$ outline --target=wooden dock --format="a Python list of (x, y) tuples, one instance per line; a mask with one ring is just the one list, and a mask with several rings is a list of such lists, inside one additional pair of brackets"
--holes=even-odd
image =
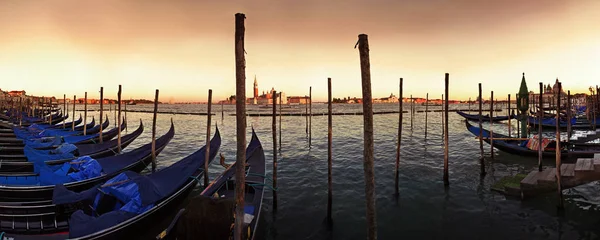
[[(556, 172), (556, 168), (550, 167), (545, 169), (542, 171), (534, 170), (527, 174), (526, 177), (521, 180), (519, 186), (504, 185), (503, 193), (508, 195), (521, 197), (523, 199), (532, 197), (547, 193), (556, 191), (557, 187)], [(600, 154), (595, 154), (593, 158), (580, 158), (573, 164), (561, 164), (562, 190), (600, 180)], [(501, 191), (501, 189), (493, 189), (496, 190)]]

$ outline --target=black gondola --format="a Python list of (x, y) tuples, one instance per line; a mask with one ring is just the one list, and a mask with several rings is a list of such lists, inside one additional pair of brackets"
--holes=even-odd
[[(103, 170), (104, 175), (88, 179), (82, 181), (72, 182), (64, 184), (68, 189), (75, 191), (83, 191), (122, 172), (127, 170), (139, 172), (147, 167), (152, 162), (151, 152), (152, 144), (149, 143), (139, 148), (119, 155), (97, 159)], [(32, 201), (42, 201), (52, 199), (52, 192), (54, 189), (54, 185), (47, 185), (45, 186), (0, 186), (0, 201), (13, 202), (17, 202), (25, 204)], [(171, 128), (167, 133), (156, 140), (156, 153), (159, 154), (170, 141), (174, 135), (174, 127), (171, 122)], [(28, 174), (33, 178), (40, 178), (40, 174)], [(8, 176), (4, 176), (5, 181), (12, 180)], [(19, 178), (24, 175), (18, 174)]]
[[(457, 115), (458, 114), (468, 120), (475, 121), (479, 121), (479, 114), (468, 114), (466, 113), (461, 111), (457, 111)], [(498, 116), (492, 117), (492, 121), (495, 122), (508, 120), (509, 118), (513, 119), (517, 117), (513, 115), (510, 116)], [(491, 121), (490, 120), (489, 114), (482, 116), (482, 121), (487, 122)]]
[[(76, 156), (89, 156), (93, 158), (101, 158), (116, 155), (118, 148), (118, 139), (114, 139), (103, 143), (93, 144), (78, 144), (77, 147)], [(34, 163), (28, 162), (28, 158), (24, 155), (0, 155), (0, 160), (2, 161), (2, 165), (0, 165), (0, 179), (2, 176), (1, 172), (31, 172), (34, 168)], [(121, 140), (121, 148), (124, 149), (139, 136), (140, 136), (144, 129), (141, 119), (140, 120), (140, 125), (135, 131), (122, 137)], [(69, 159), (61, 159), (44, 161), (47, 165), (57, 165), (73, 159), (73, 158)]]
[[(512, 137), (497, 133), (493, 133), (493, 138), (501, 138), (502, 140), (494, 139), (494, 147), (504, 152), (505, 152), (521, 156), (532, 157), (538, 157), (538, 150), (531, 150), (525, 146), (527, 140), (505, 140), (512, 138)], [(569, 146), (570, 150), (564, 149), (561, 152), (561, 157), (565, 160), (574, 161), (578, 158), (593, 158), (595, 153), (600, 153), (600, 146), (596, 144), (578, 144)], [(491, 136), (489, 130), (481, 129), (472, 125), (467, 121), (465, 121), (467, 129), (476, 136), (479, 136), (480, 130), (485, 142), (489, 144), (491, 140), (489, 137)], [(543, 157), (547, 157), (547, 159), (555, 159), (556, 155), (555, 149), (550, 151), (543, 151)], [(568, 144), (562, 141), (561, 145), (566, 147)], [(552, 148), (552, 142), (547, 146)]]
[[(7, 232), (6, 237), (11, 237), (15, 240), (24, 239), (130, 239), (139, 238), (141, 233), (146, 234), (161, 231), (156, 228), (147, 227), (161, 221), (167, 216), (176, 211), (198, 183), (198, 179), (204, 174), (205, 146), (201, 149), (173, 164), (154, 173), (144, 176), (131, 172), (126, 172), (110, 180), (103, 185), (97, 185), (93, 188), (83, 192), (75, 193), (66, 190), (59, 185), (55, 191), (54, 202), (59, 205), (31, 206), (19, 210), (19, 226), (24, 226), (30, 222), (26, 217), (43, 215), (49, 219), (46, 227), (41, 227), (46, 221), (33, 227), (17, 229), (11, 226), (0, 230)], [(101, 206), (93, 203), (96, 196), (101, 196), (100, 204), (106, 203), (105, 200), (115, 199), (114, 197), (98, 189), (121, 184), (129, 184), (134, 185), (138, 188), (142, 202), (147, 201), (145, 210), (138, 214), (117, 210), (101, 211)], [(212, 161), (218, 152), (221, 142), (218, 128), (211, 142), (211, 149), (208, 161)], [(108, 202), (109, 207), (114, 206), (120, 200)], [(99, 217), (92, 217), (93, 212), (98, 213)], [(10, 233), (23, 234), (21, 235), (11, 235)], [(89, 206), (96, 206), (94, 210)]]

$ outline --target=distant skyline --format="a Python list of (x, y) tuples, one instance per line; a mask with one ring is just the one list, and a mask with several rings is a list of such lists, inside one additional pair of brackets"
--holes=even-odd
[(99, 87), (104, 86), (106, 98), (115, 99), (118, 85), (123, 84), (123, 99), (153, 99), (155, 89), (160, 89), (160, 102), (206, 102), (208, 88), (213, 88), (213, 102), (218, 101), (235, 94), (234, 31), (234, 13), (246, 13), (246, 94), (251, 97), (253, 79), (257, 76), (260, 92), (269, 90), (273, 87), (289, 96), (306, 95), (312, 85), (314, 101), (325, 101), (327, 78), (331, 76), (334, 97), (361, 97), (360, 69), (357, 49), (353, 48), (359, 33), (369, 34), (373, 96), (381, 97), (398, 94), (398, 78), (404, 77), (404, 96), (424, 96), (428, 91), (430, 98), (440, 98), (444, 90), (444, 73), (450, 73), (450, 99), (463, 100), (477, 96), (477, 83), (482, 82), (484, 99), (492, 89), (499, 100), (518, 91), (522, 72), (525, 72), (529, 90), (538, 92), (538, 82), (551, 85), (558, 77), (566, 91), (586, 93), (600, 81), (600, 18), (600, 1), (589, 0), (571, 1), (512, 0), (498, 1), (463, 0), (448, 1), (436, 0), (372, 0), (320, 1), (316, 0), (244, 1), (153, 1), (131, 0), (78, 1), (74, 0), (44, 1), (0, 0), (0, 87), (4, 90), (26, 90), (28, 94), (62, 97), (82, 96), (86, 90), (90, 98), (99, 98)]

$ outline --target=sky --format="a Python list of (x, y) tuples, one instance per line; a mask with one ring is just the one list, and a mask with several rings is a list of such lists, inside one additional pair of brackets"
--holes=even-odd
[(207, 101), (208, 89), (212, 89), (214, 102), (235, 94), (234, 13), (246, 13), (246, 96), (251, 97), (255, 74), (261, 93), (272, 88), (285, 92), (287, 96), (308, 95), (308, 88), (313, 86), (313, 100), (324, 101), (327, 95), (327, 78), (332, 77), (333, 97), (362, 96), (358, 49), (353, 49), (360, 33), (369, 35), (373, 97), (398, 96), (398, 80), (404, 78), (404, 95), (439, 98), (444, 91), (444, 73), (450, 73), (450, 99), (466, 99), (477, 96), (477, 84), (482, 82), (484, 99), (492, 89), (496, 98), (501, 99), (518, 91), (523, 71), (530, 90), (538, 91), (538, 82), (553, 83), (558, 77), (567, 91), (583, 92), (600, 81), (600, 13), (600, 0), (563, 1), (555, 0), (506, 0), (500, 1), (478, 0), (346, 0), (342, 1), (298, 0), (211, 1), (191, 0), (156, 1), (138, 0), (114, 0), (92, 1), (68, 0), (1, 0), (0, 5), (0, 87), (4, 90), (25, 90), (31, 95), (80, 96), (87, 90), (90, 98), (99, 98), (99, 87), (104, 86), (106, 98), (116, 98), (118, 84), (123, 84), (123, 98), (153, 98), (155, 89), (160, 89), (160, 101)]

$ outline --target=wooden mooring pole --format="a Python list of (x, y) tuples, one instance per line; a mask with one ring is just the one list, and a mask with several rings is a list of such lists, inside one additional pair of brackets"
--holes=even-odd
[(309, 132), (308, 130), (309, 138), (309, 148), (311, 147), (312, 129), (312, 86), (310, 86), (309, 91)]
[[(87, 92), (85, 92), (84, 99), (84, 125), (83, 134), (86, 135), (87, 133), (87, 123), (86, 125), (87, 121)], [(101, 117), (100, 119), (102, 119)], [(102, 125), (102, 122), (101, 123)]]
[(570, 90), (568, 90), (567, 95), (567, 134), (567, 141), (570, 142), (572, 134), (572, 130), (571, 117), (572, 117), (571, 112), (571, 97)]
[(128, 128), (127, 124), (128, 126), (127, 122), (128, 124), (127, 115), (127, 104), (128, 103), (124, 104), (124, 120), (126, 124), (125, 125), (125, 129), (126, 133), (128, 132)]
[(222, 122), (222, 126), (223, 125), (224, 117), (224, 106), (222, 101), (221, 103), (221, 114), (222, 120), (221, 118)]
[(541, 123), (542, 123), (543, 118), (544, 114), (543, 103), (543, 84), (541, 81), (539, 84), (540, 91), (538, 105), (539, 105), (538, 120), (538, 140), (540, 144), (538, 144), (538, 171), (542, 171), (543, 154), (542, 141), (543, 140), (542, 133), (543, 128)]
[(480, 157), (481, 175), (485, 174), (485, 166), (484, 155), (482, 133), (481, 128), (482, 130), (482, 106), (483, 102), (482, 95), (482, 85), (480, 82), (478, 85), (478, 99), (479, 113), (479, 117), (478, 122), (480, 131), (479, 132), (479, 141), (480, 153)]
[(117, 100), (118, 107), (117, 105), (118, 117), (117, 123), (118, 131), (117, 139), (118, 145), (118, 153), (121, 153), (122, 149), (121, 142), (121, 101), (122, 87), (123, 86), (119, 85), (118, 90), (118, 97), (117, 95), (118, 101)]
[[(66, 99), (66, 94), (64, 94), (63, 99), (63, 111), (64, 113), (62, 114), (66, 114), (68, 113)], [(62, 128), (65, 129), (66, 120), (67, 119), (63, 120)]]
[[(104, 103), (103, 94), (103, 87), (101, 87), (100, 90), (100, 123), (99, 140), (101, 144), (103, 141), (102, 133), (103, 131), (103, 111), (103, 101)], [(87, 100), (86, 103), (87, 105)]]
[(426, 93), (425, 115), (425, 129), (424, 134), (425, 132), (425, 138), (427, 138), (428, 122), (428, 107), (429, 103), (428, 98), (428, 93)]
[[(559, 209), (563, 209), (563, 197), (562, 192), (561, 169), (561, 151), (560, 130), (559, 111), (557, 111), (556, 128), (556, 173), (557, 185), (558, 197), (559, 201), (558, 206)], [(562, 89), (561, 83), (559, 82), (558, 81), (557, 103), (556, 107), (560, 107), (560, 96)]]
[(373, 117), (371, 83), (368, 37), (365, 33), (358, 36), (358, 45), (360, 56), (361, 75), (362, 83), (364, 131), (364, 146), (363, 157), (365, 180), (366, 213), (367, 227), (367, 240), (373, 240), (377, 239), (377, 229), (376, 208), (375, 189), (374, 168)]
[(494, 104), (493, 91), (491, 91), (490, 104), (490, 143), (491, 159), (494, 159), (494, 142), (493, 137), (494, 133), (493, 128), (493, 113), (494, 109), (493, 104)]
[(245, 102), (246, 98), (245, 89), (245, 82), (246, 78), (245, 71), (246, 68), (244, 50), (245, 52), (244, 43), (245, 27), (244, 25), (245, 15), (241, 13), (237, 13), (235, 16), (235, 50), (236, 72), (236, 123), (237, 145), (235, 180), (235, 195), (236, 205), (234, 229), (234, 240), (242, 240), (243, 238), (244, 211), (245, 179), (245, 166), (244, 168), (246, 157), (245, 153), (246, 147), (246, 107)]
[(332, 95), (331, 78), (328, 78), (328, 196), (327, 217), (327, 221), (331, 226), (332, 222), (332, 190), (333, 186), (332, 179)]
[(153, 113), (152, 134), (151, 157), (152, 155), (152, 173), (156, 171), (157, 162), (156, 164), (156, 127), (157, 113), (158, 103), (159, 93), (159, 89), (156, 89), (155, 91), (154, 106)]
[(448, 119), (448, 113), (449, 91), (449, 73), (445, 73), (445, 86), (444, 117), (444, 156), (444, 185), (449, 185), (449, 169), (448, 171), (449, 165), (449, 148), (448, 150), (449, 144), (449, 138), (448, 133), (449, 135), (448, 126), (449, 128)]
[(212, 93), (212, 89), (209, 89), (208, 92), (207, 113), (207, 121), (206, 140), (204, 168), (204, 184), (205, 188), (209, 186), (208, 165), (209, 161), (208, 161), (210, 154), (211, 149), (210, 148), (211, 125), (211, 121)]
[(279, 96), (279, 137), (279, 151), (281, 151), (282, 145), (282, 103), (283, 105), (282, 98), (282, 94), (280, 91)]
[(413, 100), (414, 102), (413, 97), (411, 93), (410, 98), (410, 103), (411, 101), (410, 110), (410, 114), (411, 120), (410, 125), (412, 131), (413, 128), (414, 113), (413, 106), (414, 108), (413, 104)]
[(403, 100), (402, 102), (403, 96), (403, 78), (400, 78), (399, 87), (399, 111), (398, 130), (397, 143), (396, 154), (395, 173), (394, 171), (395, 181), (395, 195), (398, 196), (399, 194), (399, 166), (401, 150), (402, 131), (403, 119)]
[(469, 98), (468, 102), (469, 112), (471, 112), (471, 98)]
[(511, 112), (511, 94), (508, 94), (508, 104), (507, 108), (508, 114), (507, 112), (508, 120), (508, 136), (511, 137), (512, 137), (511, 130), (512, 125), (511, 122), (511, 117), (512, 119)]
[(305, 95), (305, 119), (306, 133), (307, 137), (308, 135), (308, 104), (309, 104), (307, 100), (308, 100), (308, 96)]
[[(76, 95), (74, 95), (73, 100), (73, 113), (72, 120), (73, 118), (72, 125), (72, 131), (74, 131), (75, 127), (75, 109), (76, 99)], [(85, 121), (84, 124), (86, 124)]]
[[(277, 185), (276, 179), (277, 173), (277, 118), (276, 120), (277, 112), (277, 92), (273, 90), (273, 97), (272, 95), (273, 101), (272, 105), (273, 107), (272, 121), (273, 153), (273, 186), (275, 190)], [(273, 192), (273, 206), (275, 210), (277, 207), (277, 193), (274, 189)]]

